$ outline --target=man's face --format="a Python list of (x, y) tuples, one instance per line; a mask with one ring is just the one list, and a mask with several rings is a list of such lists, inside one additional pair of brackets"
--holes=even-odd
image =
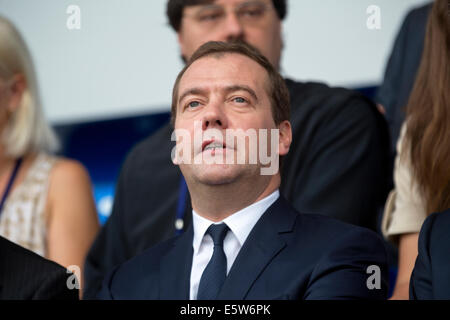
[(278, 69), (280, 58), (282, 45), (281, 32), (281, 22), (273, 5), (271, 0), (215, 0), (209, 4), (201, 5), (188, 6), (184, 8), (180, 29), (178, 33), (178, 38), (182, 54), (188, 60), (198, 47), (209, 41), (221, 41), (225, 42), (229, 41), (242, 40), (255, 47)]
[[(259, 170), (262, 166), (259, 160), (253, 164), (248, 160), (251, 155), (258, 151), (250, 146), (249, 141), (243, 145), (235, 142), (232, 147), (229, 138), (235, 139), (244, 132), (254, 131), (258, 134), (261, 129), (268, 129), (267, 137), (261, 138), (257, 134), (257, 149), (261, 146), (260, 141), (268, 145), (272, 136), (270, 130), (278, 128), (273, 119), (270, 100), (267, 92), (268, 84), (268, 76), (266, 70), (253, 60), (240, 54), (228, 53), (220, 57), (210, 56), (201, 58), (193, 63), (186, 71), (180, 80), (178, 93), (175, 126), (176, 132), (188, 132), (191, 139), (189, 147), (191, 152), (188, 161), (180, 163), (180, 168), (188, 183), (193, 181), (208, 185), (215, 185), (231, 183), (243, 177), (256, 178), (261, 175)], [(290, 143), (290, 126), (288, 121), (283, 121), (284, 126), (289, 128), (288, 136), (283, 132), (276, 138), (279, 146), (278, 150), (270, 150), (265, 154), (283, 155), (287, 153)], [(201, 141), (197, 143), (192, 141), (201, 134)], [(214, 159), (222, 159), (222, 163), (212, 163)], [(200, 123), (200, 127), (195, 127), (195, 123)], [(237, 162), (243, 157), (245, 162)], [(217, 133), (221, 133), (221, 137), (217, 137)], [(233, 159), (231, 164), (227, 159)], [(242, 129), (241, 134), (236, 130)], [(286, 136), (289, 140), (287, 144)]]

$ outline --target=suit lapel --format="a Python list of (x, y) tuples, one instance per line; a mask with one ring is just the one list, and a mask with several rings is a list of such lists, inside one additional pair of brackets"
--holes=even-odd
[(189, 300), (190, 284), (190, 277), (192, 262), (193, 251), (192, 247), (193, 235), (193, 229), (191, 225), (186, 231), (186, 232), (176, 239), (173, 248), (161, 259), (160, 268), (159, 287), (160, 299), (167, 300)]
[(288, 206), (284, 199), (281, 196), (263, 215), (252, 230), (240, 251), (232, 267), (218, 296), (218, 300), (240, 300), (244, 299), (253, 284), (273, 258), (287, 245), (279, 233), (293, 232), (292, 231), (297, 214)]

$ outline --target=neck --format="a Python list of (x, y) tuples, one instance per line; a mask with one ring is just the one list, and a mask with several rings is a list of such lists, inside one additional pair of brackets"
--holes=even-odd
[(210, 186), (192, 184), (188, 183), (189, 190), (191, 195), (193, 209), (201, 216), (209, 220), (216, 222), (221, 221), (233, 214), (268, 196), (279, 188), (281, 180), (280, 175), (269, 176), (265, 184), (260, 184), (250, 181), (247, 183), (236, 184), (236, 183)]

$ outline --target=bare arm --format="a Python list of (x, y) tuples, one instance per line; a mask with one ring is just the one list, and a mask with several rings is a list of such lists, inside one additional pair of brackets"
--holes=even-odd
[(48, 258), (66, 267), (75, 265), (79, 267), (81, 272), (81, 279), (78, 279), (82, 286), (84, 259), (99, 229), (99, 224), (94, 203), (90, 181), (88, 174), (82, 165), (77, 162), (69, 160), (61, 160), (56, 164), (51, 173), (47, 205), (48, 219), (48, 235), (47, 233)]
[(418, 241), (419, 233), (409, 233), (400, 235), (399, 242), (398, 270), (396, 282), (393, 294), (390, 300), (409, 300), (409, 286), (411, 274), (418, 254)]

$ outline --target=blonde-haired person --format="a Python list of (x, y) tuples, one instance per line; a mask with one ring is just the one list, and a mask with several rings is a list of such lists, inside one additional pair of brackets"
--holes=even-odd
[(450, 208), (450, 51), (450, 21), (448, 0), (435, 0), (430, 15), (427, 26), (423, 53), (417, 76), (406, 109), (406, 120), (401, 130), (401, 135), (397, 145), (398, 154), (396, 159), (394, 172), (395, 190), (389, 196), (383, 217), (382, 230), (386, 238), (393, 242), (398, 244), (399, 253), (398, 258), (398, 273), (392, 299), (409, 299), (410, 278), (418, 252), (418, 244), (419, 232), (426, 217), (434, 212), (439, 212)]
[(0, 235), (14, 242), (64, 266), (79, 266), (81, 272), (87, 252), (99, 228), (89, 177), (82, 165), (75, 161), (56, 157), (50, 154), (58, 147), (57, 139), (45, 120), (40, 102), (35, 72), (29, 51), (21, 36), (11, 22), (0, 16), (0, 208)]

